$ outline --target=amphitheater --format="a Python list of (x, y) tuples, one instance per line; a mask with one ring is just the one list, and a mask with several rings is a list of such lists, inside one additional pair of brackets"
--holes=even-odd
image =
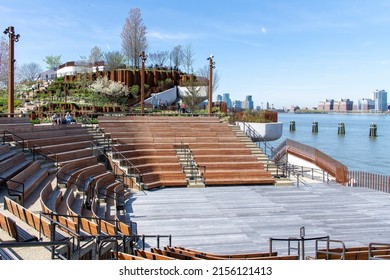
[(32, 125), (27, 117), (0, 118), (3, 142), (0, 148), (0, 259), (79, 260), (171, 260), (222, 259), (281, 260), (334, 259), (347, 260), (390, 259), (390, 202), (388, 193), (337, 184), (331, 178), (324, 181), (305, 172), (305, 184), (281, 171), (271, 159), (237, 126), (221, 121), (218, 117), (200, 116), (109, 116), (98, 117), (98, 124), (92, 124), (85, 117), (83, 123), (64, 125)]

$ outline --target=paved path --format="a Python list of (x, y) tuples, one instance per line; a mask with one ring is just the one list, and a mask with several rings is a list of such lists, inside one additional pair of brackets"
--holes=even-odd
[[(173, 246), (182, 246), (214, 253), (255, 252), (269, 250), (269, 237), (278, 238), (299, 237), (300, 228), (304, 226), (307, 238), (329, 235), (331, 239), (342, 240), (348, 246), (367, 246), (371, 242), (383, 242), (390, 243), (390, 195), (388, 194), (361, 188), (354, 188), (346, 187), (335, 184), (327, 184), (311, 181), (310, 187), (304, 186), (299, 187), (293, 186), (284, 187), (264, 186), (213, 187), (201, 189), (189, 189), (179, 188), (163, 189), (138, 193), (133, 196), (127, 210), (132, 220), (137, 222), (140, 234), (171, 234)], [(287, 248), (285, 243), (277, 242), (275, 249), (283, 251)], [(315, 247), (313, 242), (307, 245), (308, 249)], [(154, 242), (150, 241), (150, 246), (155, 246)], [(162, 246), (167, 244), (162, 241)]]

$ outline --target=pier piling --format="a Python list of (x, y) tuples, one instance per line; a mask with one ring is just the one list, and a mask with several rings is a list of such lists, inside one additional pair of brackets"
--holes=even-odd
[(318, 122), (314, 121), (312, 124), (312, 133), (318, 133)]
[(369, 137), (377, 137), (377, 125), (373, 123), (371, 123), (369, 133)]
[(291, 120), (290, 123), (290, 131), (295, 131), (296, 129), (295, 125), (295, 121)]
[(338, 134), (340, 135), (344, 135), (345, 133), (345, 124), (342, 122), (341, 121), (338, 125)]

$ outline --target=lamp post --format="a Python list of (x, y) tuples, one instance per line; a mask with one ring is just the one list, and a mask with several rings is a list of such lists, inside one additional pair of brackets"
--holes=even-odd
[(15, 34), (14, 28), (13, 26), (9, 26), (9, 27), (5, 29), (3, 33), (9, 35), (9, 50), (8, 59), (9, 57), (8, 64), (8, 111), (10, 115), (10, 117), (13, 117), (14, 111), (14, 65), (15, 61), (14, 56), (14, 42), (18, 42), (20, 37), (20, 35), (19, 34)]
[(206, 59), (209, 60), (209, 77), (208, 94), (208, 113), (210, 117), (212, 114), (212, 80), (213, 74), (212, 70), (215, 66), (214, 67), (215, 63), (213, 61), (213, 55), (210, 55), (210, 57)]
[(145, 90), (144, 86), (145, 82), (145, 62), (147, 58), (147, 56), (143, 50), (140, 56), (142, 62), (141, 67), (141, 115), (144, 115), (144, 108)]

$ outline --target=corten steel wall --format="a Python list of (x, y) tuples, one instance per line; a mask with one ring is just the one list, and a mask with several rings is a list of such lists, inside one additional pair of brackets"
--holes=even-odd
[(313, 147), (294, 141), (290, 139), (286, 139), (277, 149), (277, 156), (280, 157), (284, 154), (289, 153), (312, 163), (316, 165), (320, 168), (324, 170), (336, 179), (336, 182), (343, 184), (346, 184), (348, 181), (348, 168), (344, 165), (317, 149)]
[[(88, 79), (93, 80), (100, 76), (103, 77), (107, 76), (111, 80), (118, 82), (123, 83), (128, 86), (136, 85), (140, 86), (141, 80), (141, 73), (139, 70), (117, 69), (119, 70), (107, 71), (100, 71), (96, 74), (97, 73), (87, 73)], [(169, 78), (171, 79), (174, 85), (181, 85), (188, 80), (188, 75), (182, 74), (177, 71), (162, 70), (152, 69), (145, 69), (145, 84), (152, 88), (159, 86), (159, 81), (164, 81)], [(75, 75), (64, 75), (64, 82), (73, 82), (76, 78), (83, 74), (77, 74)]]

